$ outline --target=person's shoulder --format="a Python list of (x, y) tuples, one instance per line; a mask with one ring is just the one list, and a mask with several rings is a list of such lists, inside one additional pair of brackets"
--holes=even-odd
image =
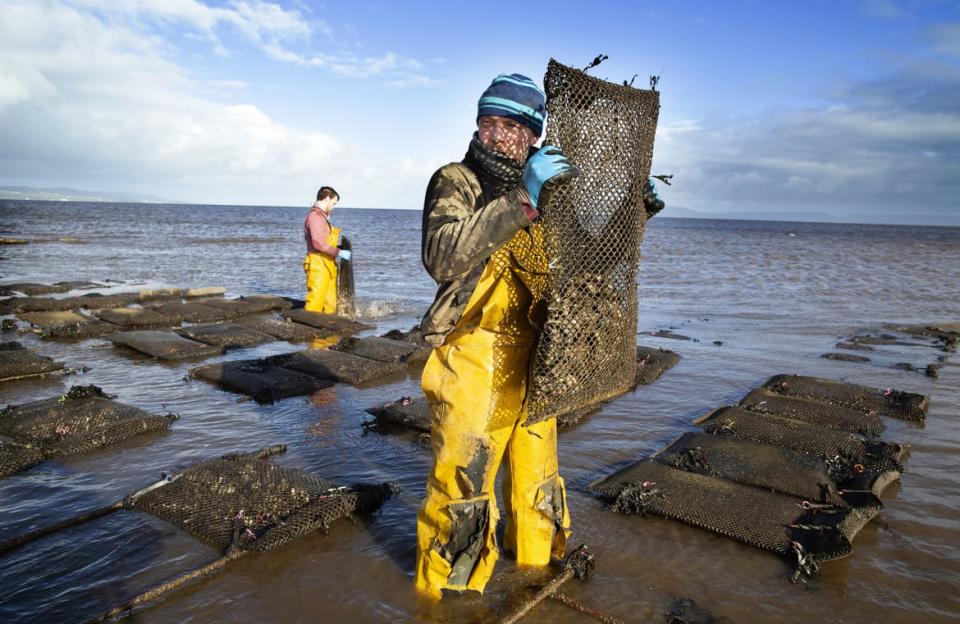
[(477, 184), (478, 180), (476, 175), (471, 168), (461, 162), (451, 162), (441, 167), (434, 173), (433, 178), (436, 181), (445, 180), (463, 182), (473, 185)]

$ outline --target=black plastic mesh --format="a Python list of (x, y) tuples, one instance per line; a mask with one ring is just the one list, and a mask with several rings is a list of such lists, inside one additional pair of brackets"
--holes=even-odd
[(236, 325), (241, 325), (286, 341), (308, 341), (329, 336), (329, 332), (286, 320), (281, 320), (273, 318), (257, 317), (248, 317), (234, 321)]
[(551, 60), (545, 78), (548, 118), (545, 144), (558, 145), (582, 173), (570, 182), (544, 191), (543, 232), (549, 267), (545, 296), (547, 316), (534, 358), (528, 424), (603, 401), (624, 392), (634, 385), (637, 316), (636, 281), (641, 244), (646, 221), (642, 192), (649, 176), (659, 108), (659, 93), (606, 82)]
[(417, 325), (408, 331), (392, 330), (384, 334), (383, 337), (392, 340), (410, 342), (417, 346), (416, 350), (406, 356), (405, 361), (409, 364), (418, 364), (426, 362), (432, 351), (432, 346), (423, 339), (422, 333)]
[(310, 349), (299, 352), (274, 356), (265, 359), (269, 364), (300, 372), (315, 378), (331, 380), (356, 385), (366, 384), (378, 381), (404, 370), (404, 364), (397, 362), (382, 362), (341, 352), (324, 349)]
[(675, 352), (667, 349), (636, 346), (636, 369), (635, 386), (647, 385), (657, 380), (665, 372), (679, 362), (680, 356)]
[(150, 309), (158, 313), (170, 321), (171, 326), (183, 322), (200, 323), (221, 321), (231, 317), (231, 313), (206, 305), (190, 302), (167, 301), (150, 304)]
[(780, 394), (806, 398), (848, 407), (885, 416), (906, 420), (921, 421), (925, 419), (929, 404), (927, 396), (891, 389), (878, 389), (825, 379), (793, 375), (775, 375), (762, 386)]
[(189, 371), (192, 376), (216, 383), (226, 388), (249, 396), (262, 403), (270, 403), (287, 397), (305, 395), (333, 384), (330, 380), (320, 379), (295, 371), (268, 364), (262, 359), (252, 359), (227, 362), (200, 367)]
[(61, 311), (75, 309), (81, 307), (76, 301), (81, 297), (54, 298), (50, 297), (21, 297), (10, 300), (9, 305), (12, 311), (24, 312)]
[(403, 426), (429, 433), (431, 428), (430, 422), (430, 409), (426, 397), (404, 397), (398, 400), (365, 410), (375, 417), (378, 424), (386, 423)]
[(284, 313), (285, 317), (295, 322), (328, 331), (330, 335), (337, 335), (344, 336), (354, 334), (366, 329), (371, 329), (372, 326), (335, 315), (313, 312), (302, 309), (296, 309)]
[(0, 435), (0, 478), (4, 478), (22, 471), (43, 462), (46, 458), (41, 450), (33, 446), (20, 443), (6, 436)]
[(205, 344), (182, 337), (172, 331), (137, 330), (109, 336), (108, 339), (115, 344), (125, 346), (150, 356), (165, 360), (177, 360), (208, 357), (222, 353), (222, 348)]
[(51, 358), (39, 355), (24, 347), (19, 342), (0, 343), (0, 381), (6, 381), (45, 374), (63, 369), (63, 364), (55, 361)]
[(44, 338), (70, 340), (77, 339), (77, 340), (100, 337), (104, 337), (124, 330), (125, 329), (114, 324), (98, 320), (90, 320), (90, 321), (58, 327), (52, 327), (44, 329), (40, 334)]
[(66, 281), (64, 282), (58, 282), (52, 285), (35, 283), (24, 283), (4, 284), (3, 288), (19, 292), (29, 296), (56, 293), (65, 293), (72, 290), (101, 287), (104, 285), (83, 281)]
[(291, 306), (290, 302), (280, 297), (262, 295), (253, 295), (232, 299), (211, 299), (203, 300), (201, 304), (219, 309), (228, 313), (235, 317), (262, 313), (273, 310), (288, 310)]
[(343, 339), (338, 343), (330, 348), (335, 350), (383, 362), (394, 362), (403, 361), (412, 353), (418, 349), (417, 345), (411, 342), (392, 340), (388, 338), (374, 336), (361, 338), (349, 337)]
[(218, 323), (220, 324), (194, 325), (173, 330), (178, 334), (184, 337), (211, 345), (227, 348), (235, 348), (253, 346), (275, 341), (275, 337), (238, 324), (228, 323)]
[(389, 486), (356, 486), (344, 488), (300, 470), (279, 467), (268, 461), (247, 455), (203, 461), (185, 470), (168, 483), (133, 499), (129, 505), (134, 509), (150, 513), (179, 527), (197, 538), (226, 550), (233, 547), (243, 550), (260, 552), (270, 550), (318, 529), (326, 530), (329, 524), (354, 512), (372, 511), (393, 494)]
[(877, 415), (846, 407), (803, 398), (786, 396), (763, 389), (757, 389), (752, 391), (739, 402), (739, 406), (750, 410), (778, 415), (831, 428), (855, 432), (868, 436), (876, 436), (883, 432), (885, 426), (881, 418)]
[[(0, 414), (0, 435), (8, 437), (18, 443), (31, 446), (45, 456), (77, 454), (119, 442), (143, 433), (167, 429), (176, 416), (157, 416), (143, 410), (113, 401), (96, 386), (75, 386), (63, 396), (7, 407)], [(0, 472), (6, 472), (8, 468), (0, 468)]]
[[(821, 458), (794, 450), (762, 444), (730, 436), (720, 436), (701, 433), (687, 433), (653, 457), (656, 461), (675, 468), (707, 475), (790, 495), (812, 502), (847, 506), (839, 491), (847, 487), (850, 475), (836, 472), (834, 465)], [(878, 497), (885, 486), (900, 477), (898, 471), (890, 470), (885, 473), (870, 473), (868, 486)], [(864, 484), (864, 478), (858, 478), (858, 488)]]
[(651, 514), (683, 522), (780, 555), (788, 556), (795, 552), (791, 542), (797, 542), (817, 560), (823, 561), (845, 557), (852, 551), (851, 542), (858, 531), (879, 512), (879, 506), (831, 507), (820, 509), (804, 509), (797, 498), (713, 477), (677, 469), (652, 461), (643, 461), (632, 465), (590, 486), (592, 490), (614, 502), (613, 510), (623, 513)]
[(22, 313), (18, 315), (19, 319), (41, 330), (73, 326), (89, 322), (91, 319), (71, 311), (54, 311), (50, 312), (38, 312)]
[(110, 308), (97, 311), (96, 316), (102, 320), (110, 323), (124, 327), (161, 327), (171, 325), (170, 320), (154, 310), (143, 308)]
[(859, 469), (880, 472), (887, 470), (902, 470), (901, 460), (906, 451), (900, 445), (888, 442), (866, 440), (857, 434), (828, 428), (774, 415), (755, 412), (727, 405), (694, 422), (708, 433), (719, 435), (729, 435), (761, 443), (795, 450), (827, 459), (837, 464), (837, 470), (853, 473)]

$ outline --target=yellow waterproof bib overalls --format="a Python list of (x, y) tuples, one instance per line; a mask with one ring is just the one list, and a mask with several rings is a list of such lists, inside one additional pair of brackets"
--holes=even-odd
[(418, 551), (415, 575), (417, 589), (438, 598), (442, 589), (483, 591), (499, 555), (494, 534), (499, 515), (493, 487), (501, 460), (507, 461), (502, 485), (506, 520), (505, 547), (515, 552), (518, 565), (544, 565), (564, 552), (569, 524), (564, 483), (558, 473), (555, 418), (524, 428), (530, 362), (537, 335), (530, 321), (531, 304), (541, 298), (546, 263), (542, 250), (542, 232), (538, 225), (521, 231), (491, 256), (458, 324), (441, 347), (434, 349), (423, 371), (422, 385), (431, 407), (431, 437), (435, 461), (428, 478), (426, 497), (418, 513)]
[[(304, 309), (308, 311), (335, 314), (337, 310), (337, 276), (338, 268), (335, 260), (327, 255), (316, 252), (308, 252), (305, 257), (303, 266), (306, 274), (306, 293)], [(326, 240), (326, 244), (336, 247), (339, 242), (340, 228), (331, 226), (329, 235)]]

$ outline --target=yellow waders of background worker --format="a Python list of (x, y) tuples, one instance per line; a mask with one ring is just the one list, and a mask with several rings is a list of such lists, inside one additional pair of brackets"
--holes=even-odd
[[(304, 270), (306, 274), (306, 286), (305, 309), (309, 311), (333, 314), (337, 312), (337, 276), (338, 268), (335, 260), (329, 256), (321, 253), (308, 252), (304, 259)], [(335, 247), (339, 244), (340, 227), (330, 227), (330, 233), (326, 239), (326, 244)]]

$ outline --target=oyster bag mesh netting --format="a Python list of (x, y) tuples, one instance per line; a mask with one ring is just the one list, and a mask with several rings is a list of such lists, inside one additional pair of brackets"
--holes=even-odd
[(659, 108), (659, 93), (606, 82), (550, 60), (546, 76), (548, 124), (544, 143), (559, 146), (581, 173), (577, 178), (549, 189), (542, 194), (544, 243), (549, 266), (543, 298), (546, 305), (546, 318), (533, 362), (528, 424), (606, 400), (627, 391), (634, 385), (637, 315), (637, 276), (640, 246), (646, 223), (642, 192), (649, 176)]
[(593, 491), (615, 502), (613, 509), (623, 513), (651, 514), (683, 522), (774, 553), (788, 555), (793, 552), (792, 542), (796, 542), (819, 561), (841, 558), (852, 552), (852, 541), (857, 532), (880, 511), (877, 505), (804, 509), (797, 498), (759, 488), (682, 470), (650, 461), (641, 461), (589, 486)]
[[(144, 433), (165, 430), (176, 417), (172, 415), (161, 416), (127, 405), (113, 401), (96, 386), (74, 386), (69, 392), (59, 397), (18, 405), (9, 405), (0, 412), (0, 436), (6, 438), (0, 458), (0, 476), (8, 476), (39, 462), (31, 460), (38, 457), (40, 461), (50, 456), (79, 454), (122, 441)], [(26, 455), (31, 461), (23, 460)]]
[(331, 522), (355, 512), (373, 511), (393, 493), (387, 485), (355, 485), (348, 489), (296, 469), (284, 468), (251, 454), (230, 456), (204, 461), (187, 469), (170, 482), (132, 500), (132, 507), (159, 517), (185, 530), (200, 539), (224, 549), (231, 547), (260, 552), (272, 549), (318, 529), (325, 530)]

